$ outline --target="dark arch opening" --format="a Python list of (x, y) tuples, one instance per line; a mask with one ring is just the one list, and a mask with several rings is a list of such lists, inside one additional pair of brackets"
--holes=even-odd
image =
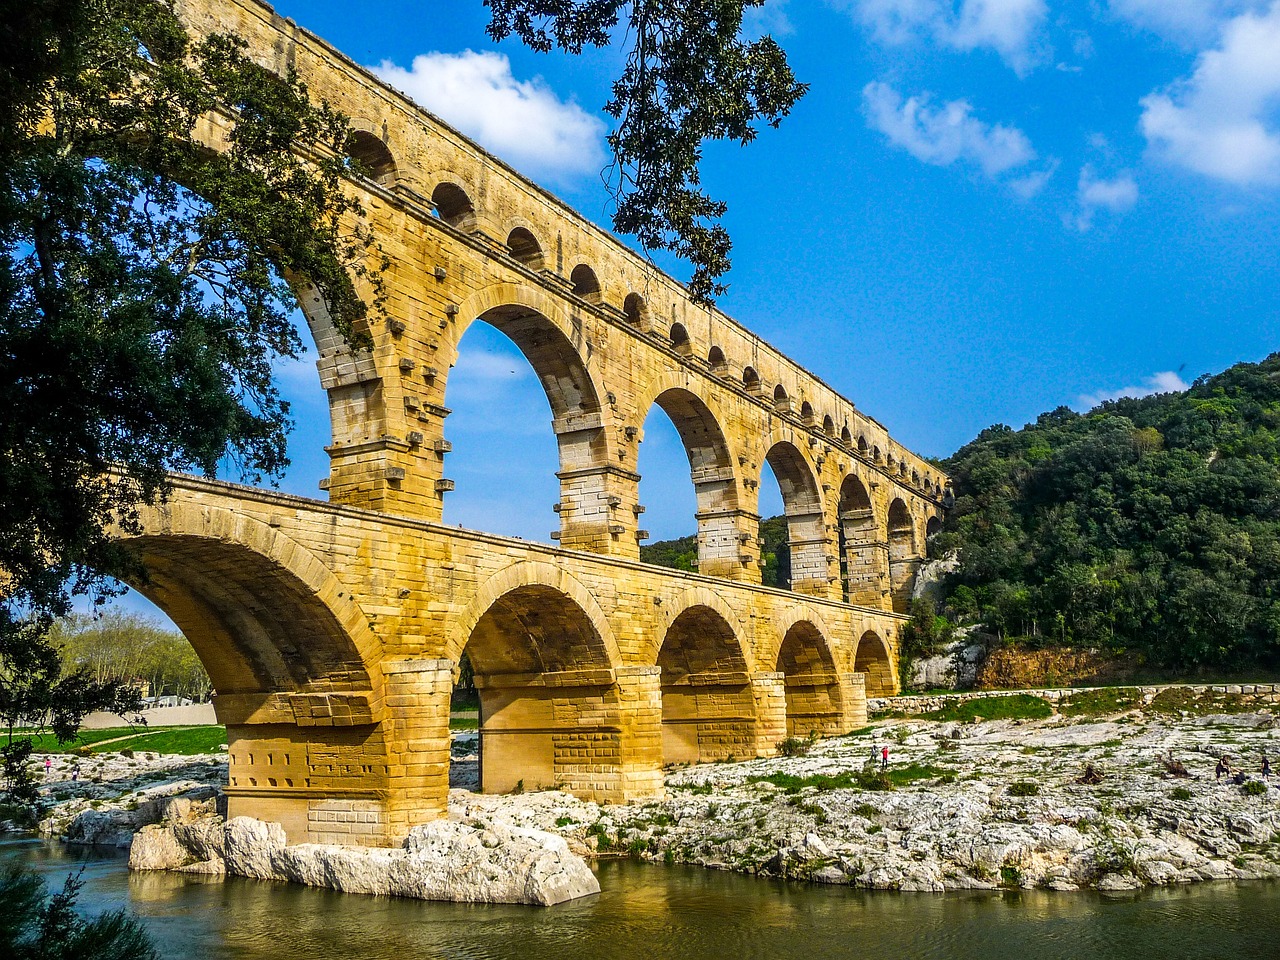
[(535, 270), (543, 269), (544, 261), (543, 252), (540, 244), (531, 231), (522, 227), (517, 227), (511, 231), (506, 241), (506, 245), (511, 256), (529, 268)]
[(893, 675), (886, 644), (875, 631), (868, 630), (860, 639), (855, 653), (854, 672), (865, 674), (865, 688), (867, 697), (885, 697), (894, 695), (897, 688)]
[(790, 401), (786, 389), (780, 384), (776, 384), (773, 394), (774, 407), (777, 412), (782, 413), (786, 413), (790, 411)]
[(676, 352), (684, 356), (689, 356), (692, 352), (692, 344), (686, 329), (681, 323), (676, 322), (671, 325), (670, 332), (670, 340), (672, 345)]
[(642, 329), (647, 326), (648, 310), (646, 302), (642, 296), (636, 293), (630, 293), (624, 301), (624, 313), (629, 323)]
[(881, 461), (882, 455), (880, 448), (877, 445), (872, 447), (872, 457), (874, 462), (878, 463)]
[(892, 608), (895, 612), (907, 613), (916, 570), (919, 564), (915, 541), (914, 524), (909, 510), (902, 499), (897, 498), (890, 505), (887, 521), (889, 548), (889, 569), (891, 585)]
[(807, 621), (800, 621), (790, 627), (785, 636), (779, 652), (776, 670), (784, 674), (787, 732), (790, 737), (806, 737), (812, 735), (830, 735), (842, 733), (843, 701), (834, 662), (825, 638), (813, 624)]
[(850, 475), (842, 483), (838, 508), (841, 567), (845, 602), (881, 608), (887, 590), (888, 558), (879, 536), (873, 506), (866, 488), (858, 477)]
[(822, 430), (827, 436), (834, 438), (835, 435), (834, 420), (829, 415), (824, 416)]
[(394, 158), (387, 146), (378, 136), (366, 131), (354, 131), (349, 137), (345, 145), (345, 153), (355, 162), (356, 172), (386, 187), (391, 187), (395, 183), (397, 171)]
[(529, 584), (505, 593), (478, 620), (463, 651), (472, 671), (478, 702), (478, 747), (473, 767), (466, 762), (451, 764), (451, 783), (490, 793), (508, 793), (522, 784), (525, 790), (576, 787), (592, 757), (574, 754), (578, 741), (588, 742), (599, 723), (584, 722), (580, 704), (584, 700), (616, 706), (617, 696), (609, 672), (611, 665), (604, 643), (587, 614), (571, 598), (550, 587)]
[(728, 367), (726, 358), (724, 352), (719, 346), (714, 345), (709, 349), (707, 360), (713, 374), (719, 376), (723, 376), (727, 373)]
[(789, 588), (800, 592), (825, 593), (829, 578), (826, 556), (826, 538), (821, 499), (816, 479), (799, 449), (789, 441), (780, 441), (772, 446), (766, 455), (766, 461), (778, 484), (787, 521), (787, 537), (790, 569)]
[(869, 454), (869, 448), (865, 437), (860, 435), (857, 441), (857, 449), (859, 454), (865, 457)]
[(800, 410), (800, 414), (802, 419), (806, 425), (812, 425), (815, 420), (814, 410), (810, 402), (803, 400)]
[(572, 285), (572, 292), (577, 296), (593, 304), (599, 304), (602, 299), (600, 283), (594, 270), (586, 264), (580, 264), (573, 269), (570, 278)]
[(931, 538), (937, 534), (942, 529), (942, 521), (937, 517), (930, 517), (926, 524), (926, 538)]
[(760, 377), (753, 367), (745, 366), (743, 372), (743, 384), (747, 391), (753, 393), (759, 393), (762, 387)]
[(694, 606), (680, 613), (668, 630), (657, 658), (661, 673), (663, 760), (665, 764), (704, 762), (723, 759), (755, 757), (757, 750), (755, 739), (756, 714), (746, 660), (731, 626), (709, 606)]
[(475, 226), (475, 210), (471, 199), (460, 186), (449, 182), (442, 182), (433, 190), (431, 201), (436, 215), (445, 222), (461, 230), (472, 230)]

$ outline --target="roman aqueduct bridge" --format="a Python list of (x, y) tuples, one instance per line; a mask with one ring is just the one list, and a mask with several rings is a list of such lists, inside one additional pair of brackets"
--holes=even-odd
[[(312, 91), (354, 119), (353, 153), (370, 175), (352, 182), (390, 266), (385, 320), (372, 329), (373, 350), (355, 352), (334, 330), (318, 300), (301, 291), (333, 423), (327, 502), (177, 476), (168, 502), (147, 511), (136, 545), (151, 574), (143, 590), (183, 629), (212, 675), (218, 716), (229, 728), (231, 811), (282, 822), (291, 840), (386, 844), (446, 809), (449, 761), (449, 700), (460, 657), (466, 651), (481, 695), (482, 789), (558, 787), (607, 803), (659, 795), (664, 763), (768, 755), (787, 734), (838, 734), (866, 722), (865, 697), (896, 691), (896, 640), (926, 538), (939, 521), (947, 479), (828, 386), (721, 313), (690, 302), (683, 288), (597, 227), (319, 40), (254, 0), (183, 0), (180, 11), (194, 32), (235, 32), (266, 68), (297, 71)], [(560, 457), (557, 546), (443, 526), (450, 446), (445, 391), (462, 336), (475, 321), (490, 323), (513, 340), (538, 374), (550, 404)], [(686, 449), (697, 500), (698, 572), (692, 575), (639, 562), (643, 514), (635, 465), (644, 422), (655, 404), (673, 420)], [(766, 462), (780, 482), (793, 569), (790, 591), (760, 586), (758, 486)]]

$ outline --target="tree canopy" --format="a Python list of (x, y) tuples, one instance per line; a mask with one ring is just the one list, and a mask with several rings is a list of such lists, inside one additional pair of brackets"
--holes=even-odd
[(496, 41), (514, 35), (540, 53), (557, 48), (573, 54), (619, 41), (624, 47), (625, 64), (604, 109), (617, 122), (608, 139), (615, 160), (609, 178), (617, 204), (612, 223), (619, 232), (635, 236), (645, 250), (665, 249), (688, 261), (694, 270), (688, 287), (696, 300), (707, 302), (726, 289), (720, 279), (729, 268), (730, 238), (720, 221), (728, 208), (702, 191), (698, 169), (707, 140), (731, 140), (746, 144), (755, 138), (759, 122), (776, 127), (808, 89), (795, 78), (784, 52), (769, 35), (750, 41), (744, 30), (744, 11), (765, 4), (760, 0), (484, 0), (492, 14), (489, 32)]
[(1107, 402), (1083, 416), (1061, 407), (1018, 431), (999, 424), (984, 431), (945, 463), (955, 482), (957, 501), (931, 548), (936, 555), (956, 551), (961, 566), (946, 582), (947, 602), (955, 615), (985, 624), (996, 633), (1134, 652), (1161, 666), (1182, 670), (1280, 666), (1280, 353), (1260, 363), (1245, 363), (1197, 381), (1188, 392)]
[[(106, 575), (138, 574), (128, 554), (107, 533), (113, 525), (130, 530), (138, 503), (153, 501), (163, 489), (166, 469), (212, 473), (228, 456), (251, 479), (277, 475), (284, 466), (288, 409), (272, 380), (272, 363), (302, 349), (289, 313), (296, 302), (284, 278), (316, 290), (339, 329), (358, 340), (369, 308), (354, 284), (363, 278), (376, 299), (379, 278), (371, 238), (358, 227), (359, 204), (341, 189), (352, 165), (343, 152), (350, 132), (342, 115), (312, 100), (296, 76), (278, 77), (252, 63), (234, 37), (190, 41), (170, 3), (153, 0), (34, 0), (8, 8), (4, 22), (6, 57), (0, 71), (0, 407), (0, 579), (6, 617), (18, 611), (65, 614), (70, 590), (91, 590)], [(217, 151), (206, 140), (211, 116), (226, 118)]]

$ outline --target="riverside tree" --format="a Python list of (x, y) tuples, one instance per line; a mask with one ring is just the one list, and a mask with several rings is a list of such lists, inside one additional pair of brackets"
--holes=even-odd
[(776, 127), (808, 89), (797, 80), (782, 49), (769, 35), (751, 41), (744, 30), (744, 12), (764, 5), (765, 0), (484, 0), (492, 14), (489, 32), (496, 41), (514, 35), (540, 53), (557, 49), (574, 54), (619, 40), (624, 46), (624, 66), (603, 109), (617, 122), (608, 139), (614, 160), (608, 176), (616, 204), (612, 224), (621, 233), (634, 235), (645, 250), (668, 250), (693, 265), (689, 288), (695, 299), (707, 302), (726, 289), (720, 279), (729, 268), (730, 238), (720, 221), (727, 207), (701, 190), (699, 168), (705, 142), (726, 139), (745, 144), (754, 139), (760, 122)]

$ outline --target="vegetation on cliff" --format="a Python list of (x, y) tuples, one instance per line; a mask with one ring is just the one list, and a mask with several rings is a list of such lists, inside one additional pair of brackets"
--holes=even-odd
[(957, 552), (960, 566), (944, 583), (945, 601), (952, 618), (981, 623), (1000, 636), (1056, 644), (1089, 646), (1141, 656), (1153, 665), (1178, 670), (1215, 670), (1280, 665), (1280, 353), (1258, 364), (1245, 363), (1199, 380), (1187, 392), (1109, 401), (1083, 415), (1059, 407), (1018, 431), (1002, 425), (990, 427), (945, 462), (955, 482), (956, 502), (930, 549), (935, 556)]

